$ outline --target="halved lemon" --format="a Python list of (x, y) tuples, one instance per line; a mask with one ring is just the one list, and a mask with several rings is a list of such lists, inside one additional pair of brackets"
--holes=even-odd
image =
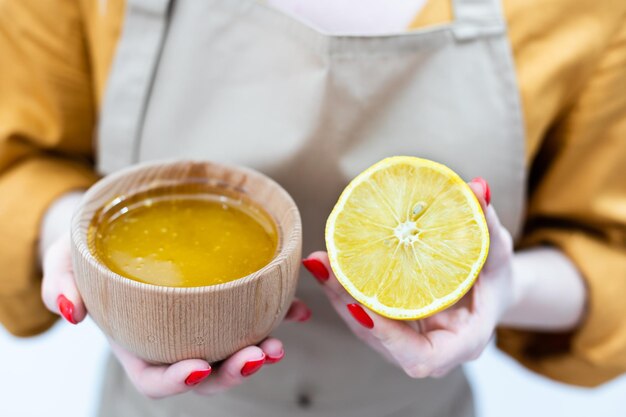
[(489, 245), (488, 229), (480, 204), (470, 188), (455, 172), (443, 165), (429, 160), (414, 157), (398, 156), (384, 159), (358, 175), (344, 190), (327, 221), (325, 235), (330, 264), (338, 280), (355, 299), (372, 310), (389, 318), (407, 320), (423, 318), (442, 310), (458, 301), (473, 285), (487, 257)]

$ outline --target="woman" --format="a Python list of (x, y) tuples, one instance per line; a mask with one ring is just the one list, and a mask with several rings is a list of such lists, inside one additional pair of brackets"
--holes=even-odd
[[(236, 353), (214, 371), (204, 360), (190, 360), (167, 366), (150, 366), (114, 344), (100, 415), (357, 416), (472, 416), (471, 394), (459, 365), (478, 356), (498, 325), (498, 345), (534, 371), (568, 383), (593, 386), (619, 375), (626, 368), (625, 277), (626, 142), (618, 140), (626, 134), (626, 64), (626, 5), (622, 2), (533, 2), (513, 0), (489, 0), (435, 0), (408, 2), (405, 10), (361, 2), (345, 12), (330, 3), (307, 6), (288, 1), (218, 0), (199, 2), (180, 0), (77, 0), (58, 3), (2, 0), (0, 14), (0, 133), (0, 195), (12, 197), (0, 205), (0, 262), (1, 278), (0, 319), (12, 333), (26, 336), (46, 330), (55, 319), (44, 307), (76, 324), (87, 314), (73, 282), (66, 235), (68, 219), (81, 191), (101, 176), (140, 161), (177, 157), (203, 158), (251, 166), (277, 179), (292, 195), (300, 208), (304, 225), (305, 266), (319, 282), (304, 277), (289, 317), (301, 321), (313, 316), (306, 324), (281, 326), (274, 337)], [(465, 177), (481, 176), (470, 184), (485, 210), (492, 237), (490, 256), (473, 291), (453, 308), (417, 324), (390, 321), (357, 304), (336, 282), (323, 249), (323, 222), (347, 181), (375, 161), (392, 154), (413, 154), (444, 162)], [(38, 241), (43, 260), (42, 305), (36, 245)], [(518, 252), (511, 251), (511, 236), (516, 240)]]

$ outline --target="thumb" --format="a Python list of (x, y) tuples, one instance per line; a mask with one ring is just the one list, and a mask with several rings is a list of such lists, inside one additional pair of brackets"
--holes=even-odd
[(69, 235), (64, 235), (51, 245), (44, 255), (43, 266), (42, 295), (43, 302), (49, 310), (62, 316), (70, 323), (76, 324), (82, 321), (86, 316), (87, 312), (81, 297), (75, 283), (71, 257), (71, 253)]
[(513, 243), (511, 235), (502, 225), (493, 205), (490, 204), (491, 194), (488, 183), (482, 177), (477, 177), (468, 184), (476, 196), (481, 205), (488, 226), (491, 243), (490, 244), (489, 254), (485, 265), (482, 269), (489, 269), (495, 266), (504, 265), (508, 263), (513, 253)]

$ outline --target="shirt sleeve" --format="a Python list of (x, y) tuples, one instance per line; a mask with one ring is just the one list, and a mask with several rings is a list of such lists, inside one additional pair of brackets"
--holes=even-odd
[(0, 0), (0, 54), (2, 61), (0, 68), (0, 321), (11, 333), (21, 336), (33, 335), (47, 329), (54, 321), (55, 316), (45, 309), (40, 296), (41, 271), (38, 265), (36, 250), (41, 219), (47, 208), (57, 197), (73, 189), (88, 187), (97, 178), (91, 168), (92, 155), (91, 142), (94, 123), (94, 110), (88, 61), (78, 1), (53, 2), (36, 0)]
[(595, 386), (626, 372), (626, 238), (626, 24), (622, 24), (618, 32), (599, 59), (594, 71), (572, 105), (552, 128), (537, 155), (531, 168), (529, 203), (526, 230), (520, 246), (552, 245), (561, 249), (575, 264), (585, 279), (588, 291), (588, 301), (585, 318), (579, 328), (569, 334), (552, 334), (499, 328), (497, 340), (498, 346), (529, 368), (559, 381), (584, 386)]

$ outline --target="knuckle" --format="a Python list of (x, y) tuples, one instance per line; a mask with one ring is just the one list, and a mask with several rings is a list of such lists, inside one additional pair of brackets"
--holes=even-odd
[(403, 334), (395, 331), (391, 331), (386, 328), (381, 329), (375, 327), (375, 328), (366, 332), (367, 334), (372, 336), (383, 346), (388, 350), (392, 352), (396, 352), (403, 351), (410, 349), (410, 346), (407, 345), (406, 339), (403, 338)]
[(160, 397), (146, 386), (140, 383), (133, 383), (133, 386), (134, 384), (136, 390), (143, 396), (150, 399), (159, 399)]
[(154, 400), (158, 400), (162, 398), (162, 396), (147, 392), (147, 393), (142, 394), (149, 399)]
[(432, 371), (428, 365), (422, 364), (413, 364), (403, 368), (404, 372), (411, 378), (415, 379), (424, 378), (430, 376)]
[(234, 377), (236, 378), (229, 378), (220, 382), (217, 391), (220, 393), (228, 391), (242, 384), (243, 380), (240, 376), (240, 378)]
[(386, 332), (382, 332), (376, 331), (376, 329), (373, 330), (375, 331), (370, 331), (371, 335), (376, 339), (386, 348), (390, 350), (395, 344), (395, 337), (392, 336)]
[(433, 371), (430, 376), (436, 378), (441, 378), (445, 376), (449, 373), (449, 370), (447, 369), (439, 369), (434, 371)]
[(147, 398), (152, 399), (157, 399), (162, 398), (162, 395), (159, 395), (153, 384), (146, 380), (145, 376), (140, 373), (136, 373), (131, 370), (127, 368), (122, 364), (125, 370), (128, 379), (131, 383), (138, 393)]
[(176, 394), (182, 392), (174, 387), (160, 386), (162, 387), (152, 385), (144, 384), (134, 384), (135, 387), (139, 392), (143, 396), (152, 400), (159, 400)]
[(209, 397), (220, 394), (228, 390), (222, 388), (218, 386), (213, 386), (207, 387), (201, 384), (201, 385), (191, 390), (192, 393), (205, 397)]
[(223, 391), (233, 388), (239, 385), (243, 382), (243, 377), (239, 370), (231, 369), (226, 370), (222, 370), (219, 381), (219, 389)]

